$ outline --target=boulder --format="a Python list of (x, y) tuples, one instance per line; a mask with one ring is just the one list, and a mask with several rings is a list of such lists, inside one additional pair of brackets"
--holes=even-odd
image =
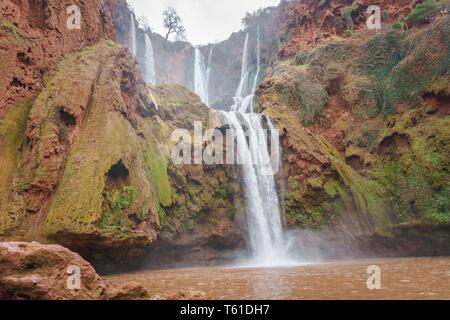
[(141, 286), (135, 283), (131, 283), (124, 287), (117, 287), (98, 275), (92, 266), (76, 253), (58, 245), (45, 245), (35, 242), (30, 243), (22, 242), (2, 242), (0, 246), (0, 299), (24, 300), (120, 300), (145, 299), (149, 298), (148, 292)]

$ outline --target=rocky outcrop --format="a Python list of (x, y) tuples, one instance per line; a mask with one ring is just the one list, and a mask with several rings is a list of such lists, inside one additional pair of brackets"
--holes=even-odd
[(124, 287), (117, 287), (99, 276), (95, 271), (92, 266), (77, 254), (72, 252), (65, 248), (57, 245), (42, 245), (36, 242), (29, 243), (19, 242), (0, 243), (0, 299), (13, 300), (126, 300), (149, 299), (149, 294), (143, 287), (135, 283), (131, 283)]
[[(168, 173), (170, 184), (172, 188), (172, 201), (170, 205), (164, 205), (160, 206), (161, 239), (154, 244), (145, 257), (145, 265), (169, 265), (173, 263), (190, 265), (195, 264), (210, 264), (232, 258), (234, 249), (245, 247), (244, 236), (245, 222), (242, 192), (237, 173), (233, 165), (220, 165), (194, 164), (193, 157), (190, 163), (178, 165), (169, 160), (168, 165)], [(167, 130), (171, 133), (178, 129), (184, 129), (191, 134), (193, 151), (194, 138), (193, 134), (195, 121), (201, 123), (203, 131), (215, 128), (215, 112), (204, 105), (197, 96), (179, 85), (151, 86), (152, 93), (159, 106), (159, 114), (162, 120), (168, 126)], [(171, 146), (177, 141), (170, 141), (168, 136), (166, 145)], [(205, 141), (202, 148), (207, 147)]]
[(0, 125), (0, 140), (4, 148), (0, 150), (1, 168), (0, 234), (3, 239), (36, 240), (58, 242), (94, 261), (108, 260), (117, 261), (140, 255), (159, 238), (172, 239), (187, 235), (175, 246), (231, 247), (242, 243), (242, 228), (235, 223), (239, 206), (238, 186), (233, 168), (217, 166), (175, 166), (170, 162), (171, 132), (178, 128), (193, 129), (194, 121), (202, 121), (205, 131), (210, 124), (210, 109), (203, 105), (197, 96), (180, 86), (147, 87), (142, 81), (138, 65), (125, 48), (106, 40), (68, 57), (59, 64), (34, 103), (22, 103), (6, 114)]
[(445, 252), (449, 234), (449, 217), (448, 150), (450, 136), (449, 127), (449, 72), (448, 65), (449, 17), (446, 16), (423, 28), (407, 31), (386, 31), (370, 37), (331, 40), (314, 49), (299, 51), (294, 59), (279, 63), (274, 69), (274, 74), (261, 85), (258, 94), (259, 108), (273, 120), (283, 133), (282, 141), (284, 152), (284, 175), (286, 179), (285, 208), (287, 224), (331, 232), (335, 240), (343, 237), (350, 241), (358, 239), (368, 244), (372, 236), (371, 248), (376, 249), (375, 243), (390, 242), (389, 248), (412, 250), (419, 239), (428, 239), (428, 253)]
[(373, 1), (359, 0), (355, 1), (351, 0), (335, 1), (326, 0), (320, 1), (311, 0), (303, 1), (297, 1), (283, 2), (278, 8), (280, 17), (279, 24), (279, 30), (281, 46), (282, 48), (278, 56), (283, 59), (291, 58), (302, 49), (307, 48), (311, 49), (333, 37), (347, 37), (367, 30), (366, 23), (368, 16), (367, 11), (368, 7), (374, 5), (379, 6), (381, 10), (382, 30), (389, 30), (394, 21), (399, 21), (407, 16), (416, 3), (415, 0), (388, 1), (382, 0)]
[[(12, 107), (20, 103), (25, 99), (33, 99), (42, 88), (42, 76), (54, 67), (58, 61), (69, 53), (74, 52), (87, 45), (95, 43), (103, 39), (115, 39), (115, 34), (111, 18), (107, 9), (100, 0), (90, 1), (71, 1), (67, 0), (53, 1), (19, 0), (21, 1), (3, 0), (0, 5), (0, 89), (0, 117), (4, 116)], [(67, 22), (72, 13), (67, 13), (67, 8), (75, 3), (81, 11), (81, 29), (71, 29), (67, 28)]]
[[(0, 157), (6, 166), (2, 168), (2, 194), (0, 222), (2, 236), (8, 238), (30, 239), (49, 238), (73, 248), (83, 247), (114, 248), (126, 247), (129, 255), (137, 254), (139, 249), (155, 240), (158, 226), (158, 203), (170, 202), (170, 196), (161, 191), (168, 184), (167, 177), (157, 175), (164, 170), (165, 163), (161, 157), (152, 128), (156, 123), (155, 119), (149, 120), (157, 111), (148, 91), (140, 76), (137, 64), (125, 49), (111, 42), (102, 42), (71, 56), (61, 63), (36, 100), (32, 105), (18, 105), (3, 118), (1, 142), (11, 149), (2, 149)], [(19, 118), (23, 125), (14, 127)]]

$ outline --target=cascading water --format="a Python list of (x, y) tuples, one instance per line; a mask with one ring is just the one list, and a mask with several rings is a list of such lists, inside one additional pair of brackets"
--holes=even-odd
[(240, 98), (246, 97), (245, 96), (245, 92), (247, 88), (247, 85), (250, 71), (248, 67), (249, 44), (249, 33), (247, 33), (245, 38), (243, 54), (242, 60), (241, 77), (240, 82), (236, 91), (235, 97)]
[[(246, 35), (242, 65), (241, 79), (235, 99), (239, 103), (232, 106), (230, 112), (220, 112), (221, 119), (224, 125), (228, 125), (234, 133), (237, 159), (242, 177), (246, 202), (246, 215), (249, 246), (251, 253), (251, 264), (263, 266), (286, 264), (288, 260), (280, 211), (279, 201), (274, 178), (276, 172), (273, 167), (273, 159), (279, 159), (279, 138), (270, 120), (262, 115), (254, 112), (253, 100), (259, 78), (260, 63), (259, 32), (258, 27), (257, 40), (257, 70), (252, 82), (251, 92), (245, 93), (249, 80), (250, 69), (248, 63), (248, 56), (249, 34)], [(265, 122), (272, 137), (271, 144), (273, 153), (269, 152), (268, 136), (264, 127)], [(244, 93), (248, 96), (243, 97)]]
[(207, 69), (206, 78), (206, 88), (208, 96), (208, 103), (212, 102), (211, 101), (211, 96), (210, 92), (211, 80), (212, 66), (212, 62), (213, 46), (212, 46), (209, 53)]
[[(250, 112), (254, 112), (254, 103), (255, 93), (259, 79), (260, 75), (260, 30), (258, 25), (257, 34), (257, 59), (256, 72), (254, 75), (253, 79), (251, 79), (251, 74), (254, 69), (249, 67), (248, 57), (249, 53), (249, 33), (247, 33), (245, 40), (243, 53), (241, 75), (241, 79), (237, 90), (234, 99), (234, 103), (231, 107), (231, 111)], [(250, 79), (252, 81), (250, 87)]]
[(196, 94), (200, 97), (203, 103), (209, 105), (208, 93), (207, 74), (207, 70), (205, 66), (204, 59), (203, 55), (198, 47), (195, 48), (194, 69), (194, 90)]
[(132, 54), (135, 56), (137, 55), (137, 48), (136, 33), (136, 29), (135, 22), (133, 14), (130, 14), (130, 21), (129, 40), (129, 48)]
[(146, 33), (145, 36), (145, 48), (144, 55), (142, 61), (143, 77), (145, 82), (154, 84), (156, 83), (155, 68), (154, 54), (152, 45), (150, 37)]
[[(259, 80), (260, 74), (261, 57), (260, 56), (260, 28), (258, 25), (257, 34), (257, 64), (256, 66), (257, 70), (253, 80), (253, 84), (252, 86), (251, 93), (254, 97), (254, 95), (256, 91)], [(251, 110), (253, 111), (253, 105)]]
[[(274, 171), (271, 165), (271, 156), (268, 149), (267, 138), (263, 124), (263, 115), (254, 113), (221, 112), (223, 122), (233, 130), (236, 140), (236, 147), (237, 161), (240, 165), (246, 201), (247, 225), (249, 245), (251, 252), (252, 262), (263, 265), (267, 264), (278, 263), (284, 247), (284, 239), (278, 198), (274, 178)], [(275, 157), (280, 155), (271, 155)]]

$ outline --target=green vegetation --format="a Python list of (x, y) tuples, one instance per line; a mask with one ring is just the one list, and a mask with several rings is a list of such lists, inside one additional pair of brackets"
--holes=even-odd
[(402, 60), (403, 56), (402, 45), (401, 46), (402, 36), (396, 32), (390, 32), (385, 35), (377, 36), (372, 38), (367, 42), (366, 49), (365, 67), (368, 75), (372, 80), (374, 88), (373, 91), (378, 109), (383, 111), (385, 115), (389, 115), (395, 110), (395, 106), (391, 104), (387, 101), (386, 94), (390, 90), (388, 80), (394, 67)]
[(354, 26), (352, 14), (358, 9), (358, 4), (355, 0), (355, 2), (353, 2), (351, 6), (348, 6), (344, 8), (343, 15), (346, 20), (346, 24), (348, 31), (351, 30), (349, 31), (353, 30)]
[[(149, 145), (148, 147), (149, 149), (146, 156), (146, 160), (149, 176), (155, 187), (159, 204), (163, 206), (168, 206), (171, 204), (172, 200), (171, 194), (172, 190), (168, 176), (167, 171), (167, 163), (164, 157), (159, 153), (155, 149), (154, 145)], [(153, 142), (156, 146), (156, 141)]]
[(0, 18), (0, 27), (6, 28), (7, 30), (13, 34), (16, 40), (20, 40), (21, 38), (21, 36), (17, 28), (14, 24), (9, 21), (5, 19)]
[(431, 220), (439, 224), (446, 224), (450, 223), (450, 183), (448, 183), (434, 196), (436, 207), (436, 212), (431, 213)]
[[(374, 225), (377, 233), (388, 236), (392, 226), (405, 225), (432, 226), (450, 224), (448, 159), (450, 134), (448, 120), (441, 112), (450, 91), (448, 80), (448, 49), (450, 26), (448, 17), (443, 17), (426, 27), (402, 32), (402, 22), (393, 23), (393, 30), (366, 39), (354, 37), (326, 43), (310, 53), (306, 50), (299, 51), (293, 61), (280, 63), (258, 99), (258, 106), (281, 128), (285, 128), (288, 133), (285, 164), (288, 168), (289, 175), (286, 182), (285, 209), (288, 224), (304, 225), (323, 228), (335, 223), (334, 219), (340, 222), (357, 217), (362, 224)], [(332, 109), (325, 111), (338, 119), (328, 119), (327, 126), (304, 129), (311, 124), (321, 123), (326, 107), (335, 103), (321, 105), (318, 92), (328, 93), (331, 99), (338, 99), (337, 105), (347, 112), (342, 117)], [(341, 142), (333, 139), (340, 135), (344, 137)], [(336, 144), (345, 150), (336, 150)]]
[(108, 205), (112, 213), (116, 213), (126, 209), (130, 208), (136, 199), (136, 191), (134, 187), (130, 186), (126, 186), (113, 190), (105, 195), (108, 202)]
[(101, 218), (96, 222), (96, 226), (101, 232), (114, 234), (119, 238), (132, 236), (130, 228), (131, 224), (127, 217), (131, 214), (135, 214), (135, 217), (140, 221), (145, 221), (147, 217), (146, 213), (137, 211), (138, 212), (130, 212), (136, 200), (137, 192), (133, 186), (124, 186), (105, 193), (105, 200), (104, 209)]
[(301, 65), (306, 65), (310, 62), (312, 58), (312, 54), (307, 49), (303, 49), (297, 53), (294, 59), (296, 65), (300, 66)]
[(244, 18), (241, 19), (241, 23), (245, 30), (250, 28), (258, 25), (262, 25), (265, 23), (269, 13), (270, 13), (270, 8), (260, 8), (253, 12), (247, 12), (244, 17)]
[(344, 37), (348, 38), (352, 37), (353, 33), (353, 31), (351, 30), (346, 30), (344, 33)]
[(447, 17), (430, 26), (430, 27), (405, 38), (400, 43), (402, 49), (400, 55), (402, 58), (401, 62), (393, 69), (387, 79), (384, 94), (383, 108), (384, 114), (389, 115), (393, 113), (398, 105), (402, 103), (412, 106), (416, 106), (423, 101), (423, 96), (430, 88), (435, 80), (448, 76), (449, 69), (448, 58), (448, 48), (450, 29), (449, 18)]
[(309, 126), (315, 124), (319, 121), (328, 102), (328, 95), (326, 91), (322, 86), (318, 80), (306, 73), (300, 70), (298, 70), (290, 74), (290, 76), (282, 81), (277, 83), (275, 89), (282, 99), (289, 105), (293, 106), (301, 114), (302, 122), (305, 126)]
[(14, 181), (14, 176), (18, 168), (19, 156), (26, 143), (25, 133), (28, 116), (31, 106), (29, 102), (25, 101), (11, 109), (0, 121), (0, 209), (0, 233), (4, 232), (11, 228), (20, 224), (21, 219), (18, 215), (18, 210), (13, 210), (14, 216), (9, 217), (8, 198), (11, 194), (12, 188), (18, 190), (23, 187), (19, 181)]
[(399, 21), (395, 21), (392, 25), (392, 29), (395, 30), (402, 30), (404, 27), (403, 23)]
[(427, 22), (429, 18), (435, 14), (439, 9), (439, 6), (436, 0), (425, 0), (425, 1), (416, 5), (416, 6), (409, 14), (406, 18), (406, 22), (413, 24), (418, 24)]

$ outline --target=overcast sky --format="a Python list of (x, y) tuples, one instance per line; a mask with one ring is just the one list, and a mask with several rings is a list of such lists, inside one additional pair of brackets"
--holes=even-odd
[(183, 21), (187, 32), (188, 41), (196, 45), (201, 44), (213, 43), (227, 39), (232, 33), (241, 29), (241, 18), (248, 12), (252, 12), (261, 7), (265, 7), (278, 5), (281, 0), (128, 0), (134, 9), (137, 17), (142, 16), (146, 16), (154, 32), (164, 34), (162, 19), (162, 13), (169, 5), (175, 8)]

